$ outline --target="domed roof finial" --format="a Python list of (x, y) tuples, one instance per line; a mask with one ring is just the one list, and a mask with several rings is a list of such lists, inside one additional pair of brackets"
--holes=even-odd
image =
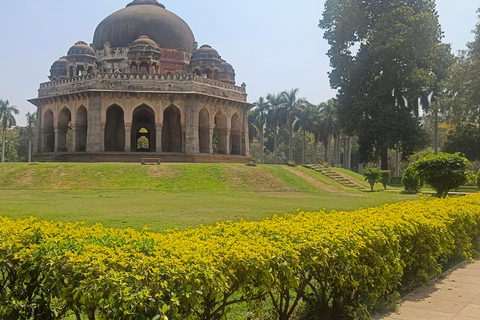
[(158, 6), (164, 9), (165, 9), (165, 6), (163, 4), (159, 3), (155, 0), (134, 0), (134, 1), (130, 3), (125, 7), (129, 7), (139, 5), (153, 5)]

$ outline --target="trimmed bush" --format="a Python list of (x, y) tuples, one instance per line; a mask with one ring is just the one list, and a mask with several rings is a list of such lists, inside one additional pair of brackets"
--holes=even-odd
[(445, 264), (471, 257), (480, 250), (480, 194), (461, 198), (412, 201), (372, 208), (365, 208), (350, 212), (300, 212), (296, 215), (275, 216), (260, 222), (223, 223), (184, 231), (169, 231), (159, 234), (142, 231), (108, 229), (98, 225), (88, 228), (78, 224), (68, 224), (0, 218), (0, 316), (1, 320), (34, 319), (63, 319), (71, 313), (91, 319), (203, 319), (222, 319), (228, 317), (232, 306), (244, 304), (256, 319), (266, 314), (265, 306), (270, 306), (276, 319), (290, 319), (303, 302), (313, 307), (325, 319), (366, 319), (389, 298), (397, 297), (399, 289), (420, 285), (440, 273)]
[(437, 197), (441, 198), (447, 196), (449, 191), (453, 189), (457, 189), (468, 181), (468, 167), (470, 164), (468, 160), (458, 154), (439, 154), (437, 155), (432, 155), (422, 156), (414, 165), (420, 178), (437, 191)]
[(365, 180), (366, 181), (370, 184), (371, 188), (371, 191), (374, 191), (374, 187), (375, 183), (380, 181), (381, 173), (381, 171), (377, 168), (366, 168), (363, 173)]
[(405, 171), (402, 178), (402, 183), (404, 186), (406, 192), (416, 193), (420, 190), (421, 186), (421, 181), (415, 168), (414, 165), (410, 165)]
[(382, 170), (380, 173), (380, 180), (382, 184), (383, 185), (385, 190), (387, 189), (387, 185), (390, 183), (391, 179), (391, 171), (389, 170)]

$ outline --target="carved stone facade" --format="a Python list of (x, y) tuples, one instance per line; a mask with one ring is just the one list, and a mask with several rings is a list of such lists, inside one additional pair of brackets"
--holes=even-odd
[(192, 33), (187, 24), (155, 0), (135, 0), (124, 9), (118, 11), (105, 19), (97, 28), (92, 46), (79, 40), (68, 52), (67, 56), (55, 61), (50, 70), (50, 82), (40, 84), (38, 97), (29, 101), (37, 106), (37, 122), (34, 146), (34, 157), (38, 161), (138, 161), (143, 157), (161, 157), (163, 161), (190, 162), (249, 162), (248, 130), (247, 111), (253, 106), (246, 101), (247, 96), (244, 83), (241, 87), (235, 86), (235, 73), (233, 67), (221, 58), (217, 51), (206, 45), (198, 48)]

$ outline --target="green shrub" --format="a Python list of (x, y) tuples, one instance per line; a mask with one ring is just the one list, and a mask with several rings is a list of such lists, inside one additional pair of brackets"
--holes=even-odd
[(398, 290), (420, 285), (439, 274), (444, 266), (477, 253), (480, 248), (480, 193), (460, 198), (411, 201), (348, 212), (300, 212), (294, 215), (275, 216), (260, 222), (229, 222), (182, 231), (169, 231), (158, 234), (142, 231), (109, 229), (97, 224), (89, 229), (79, 224), (67, 224), (37, 221), (33, 219), (15, 220), (0, 217), (0, 320), (36, 319), (59, 320), (76, 313), (77, 319), (136, 319), (185, 320), (230, 319), (232, 310), (237, 307), (252, 314), (251, 318), (268, 319), (263, 316), (273, 309), (272, 319), (289, 319), (297, 310), (302, 300), (325, 320), (348, 319), (369, 319), (377, 309), (398, 296)]
[(379, 182), (381, 175), (381, 171), (377, 168), (365, 168), (363, 174), (365, 177), (365, 181), (366, 181), (370, 184), (371, 188), (371, 192), (372, 191), (374, 190), (374, 186), (376, 182)]
[(421, 186), (421, 181), (419, 177), (415, 167), (411, 164), (405, 171), (402, 178), (402, 183), (404, 186), (406, 192), (416, 193), (420, 190)]
[(429, 155), (421, 157), (414, 165), (420, 178), (424, 180), (430, 186), (435, 189), (439, 198), (446, 197), (451, 189), (457, 189), (468, 181), (468, 168), (470, 164), (468, 160), (458, 154), (439, 154), (437, 155)]
[(383, 185), (385, 190), (387, 189), (387, 185), (390, 183), (391, 179), (391, 171), (389, 170), (382, 170), (380, 173), (380, 180), (382, 184)]

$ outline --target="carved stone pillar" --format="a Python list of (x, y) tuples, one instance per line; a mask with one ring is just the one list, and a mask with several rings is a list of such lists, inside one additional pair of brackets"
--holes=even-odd
[(231, 154), (231, 129), (229, 128), (227, 128), (226, 133), (226, 154), (229, 155)]
[(162, 152), (162, 135), (163, 125), (161, 124), (156, 124), (156, 147), (155, 152), (160, 153)]
[[(131, 140), (131, 132), (132, 124), (130, 123), (125, 123), (125, 152), (132, 152)], [(137, 149), (135, 148), (134, 148), (135, 150)]]
[(78, 138), (79, 138), (77, 134), (78, 134), (77, 129), (78, 128), (74, 125), (71, 126), (72, 130), (72, 152), (74, 152), (78, 151)]
[(100, 150), (101, 152), (105, 152), (105, 123), (101, 123), (100, 128)]
[(214, 127), (210, 127), (209, 132), (209, 138), (210, 136), (209, 143), (209, 154), (213, 154), (213, 139)]
[(182, 132), (182, 148), (181, 152), (184, 153), (185, 153), (186, 147), (186, 125), (184, 124), (182, 124), (182, 130), (181, 128)]
[(56, 127), (55, 125), (54, 130), (54, 135), (55, 139), (54, 148), (54, 153), (55, 153), (59, 152), (59, 148), (61, 144), (60, 144), (61, 142), (60, 131), (57, 125)]

